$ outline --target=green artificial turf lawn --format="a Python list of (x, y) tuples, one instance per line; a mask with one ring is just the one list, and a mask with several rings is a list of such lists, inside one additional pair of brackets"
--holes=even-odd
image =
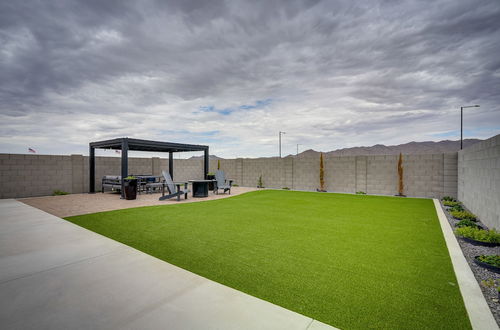
[(69, 221), (99, 233), (202, 276), (342, 329), (386, 328), (399, 329), (468, 329), (470, 326), (432, 200), (359, 195), (263, 190), (224, 199), (194, 203), (136, 208), (70, 217)]

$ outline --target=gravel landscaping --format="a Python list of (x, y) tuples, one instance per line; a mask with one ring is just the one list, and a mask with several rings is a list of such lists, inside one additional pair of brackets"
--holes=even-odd
[[(500, 286), (500, 274), (496, 273), (478, 265), (474, 261), (474, 256), (485, 255), (500, 255), (500, 247), (477, 246), (465, 241), (458, 236), (457, 239), (464, 255), (478, 282), (497, 323), (500, 324), (500, 305), (498, 293), (496, 286)], [(446, 211), (449, 207), (444, 206), (441, 200), (441, 204), (448, 220), (454, 231), (456, 225), (460, 220), (455, 219)], [(477, 224), (481, 226), (485, 229), (490, 229), (478, 219)], [(494, 281), (495, 284), (491, 285), (485, 283)]]

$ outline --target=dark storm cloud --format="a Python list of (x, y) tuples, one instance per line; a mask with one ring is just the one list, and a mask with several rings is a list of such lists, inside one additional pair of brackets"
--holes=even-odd
[[(441, 121), (464, 103), (481, 103), (472, 122), (477, 127), (500, 121), (499, 109), (500, 93), (500, 3), (496, 1), (316, 1), (179, 1), (22, 1), (1, 1), (0, 6), (0, 135), (5, 152), (25, 143), (21, 133), (33, 140), (53, 139), (61, 135), (68, 136), (71, 146), (82, 145), (96, 137), (127, 134), (123, 127), (129, 121), (151, 128), (142, 136), (175, 140), (175, 136), (164, 137), (162, 121), (167, 119), (197, 136), (206, 131), (218, 131), (220, 154), (256, 153), (249, 142), (256, 134), (263, 145), (272, 143), (276, 131), (287, 130), (290, 143), (306, 142), (320, 148), (344, 147), (348, 143), (395, 143), (420, 138), (425, 130), (427, 137), (453, 130), (455, 123)], [(197, 109), (209, 105), (217, 109), (233, 109), (271, 98), (273, 104), (243, 112), (210, 112), (195, 114)], [(335, 135), (338, 146), (322, 142)], [(233, 145), (238, 140), (241, 151)]]

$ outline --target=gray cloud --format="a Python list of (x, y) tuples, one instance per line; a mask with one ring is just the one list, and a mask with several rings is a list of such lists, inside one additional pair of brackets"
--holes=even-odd
[[(467, 124), (477, 137), (487, 137), (500, 131), (500, 3), (496, 1), (359, 1), (177, 1), (122, 1), (0, 2), (0, 9), (0, 152), (25, 152), (30, 145), (48, 153), (85, 152), (90, 140), (127, 135), (143, 138), (211, 144), (212, 150), (222, 156), (268, 156), (276, 153), (277, 131), (282, 130), (289, 132), (284, 139), (285, 151), (293, 152), (296, 142), (305, 147), (326, 150), (356, 145), (403, 143), (412, 140), (437, 140), (436, 136), (457, 130), (459, 105), (479, 103), (481, 108), (467, 111)], [(268, 99), (273, 101), (264, 106), (244, 111), (199, 113), (199, 108), (234, 109)]]

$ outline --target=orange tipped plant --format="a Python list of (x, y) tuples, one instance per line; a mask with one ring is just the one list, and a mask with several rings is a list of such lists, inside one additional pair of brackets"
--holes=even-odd
[(323, 153), (320, 153), (320, 171), (319, 175), (320, 187), (318, 190), (320, 192), (325, 192), (324, 175), (324, 168)]
[(398, 195), (400, 196), (404, 196), (404, 192), (403, 175), (402, 156), (402, 155), (400, 152), (398, 163)]

